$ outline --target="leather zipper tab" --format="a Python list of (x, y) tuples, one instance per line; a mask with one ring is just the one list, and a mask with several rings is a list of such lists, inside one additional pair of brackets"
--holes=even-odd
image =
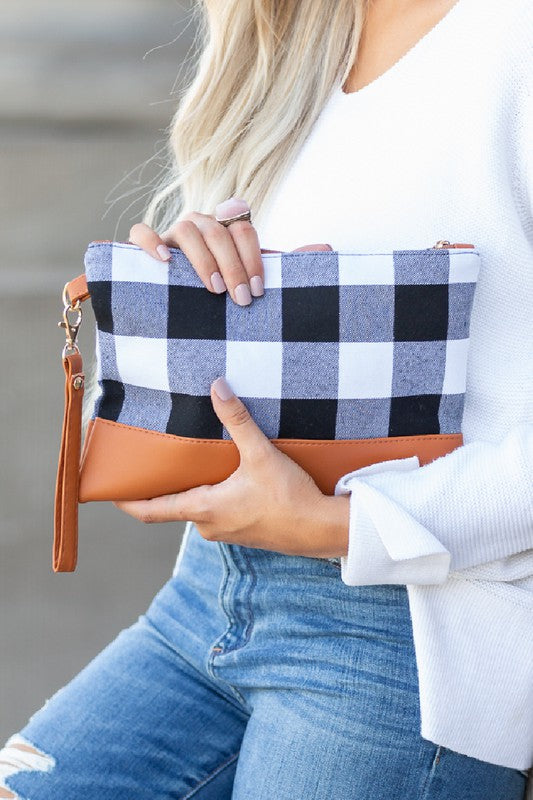
[(433, 245), (432, 249), (452, 249), (469, 248), (473, 249), (475, 246), (469, 243), (452, 243), (447, 240), (439, 240)]

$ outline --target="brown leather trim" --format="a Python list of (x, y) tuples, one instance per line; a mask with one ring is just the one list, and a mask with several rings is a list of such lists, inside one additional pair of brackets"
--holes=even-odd
[(90, 297), (87, 281), (85, 274), (81, 274), (69, 282), (67, 286), (68, 297), (69, 297), (71, 304), (75, 304), (78, 299), (81, 303)]
[(77, 353), (64, 357), (63, 362), (65, 373), (65, 406), (55, 492), (53, 560), (53, 571), (74, 571), (77, 558), (78, 516), (78, 493), (80, 462), (82, 404), (84, 390), (84, 379), (81, 355)]
[[(142, 499), (185, 490), (204, 483), (216, 483), (228, 477), (239, 465), (239, 456), (236, 446), (230, 440), (196, 439), (149, 431), (96, 417), (88, 430), (82, 459), (79, 495), (80, 502), (100, 500)], [(348, 440), (272, 440), (275, 445), (299, 464), (312, 476), (322, 491), (331, 495), (339, 477), (362, 466), (381, 461), (417, 455), (422, 465), (451, 451), (462, 444), (462, 434), (430, 435)]]

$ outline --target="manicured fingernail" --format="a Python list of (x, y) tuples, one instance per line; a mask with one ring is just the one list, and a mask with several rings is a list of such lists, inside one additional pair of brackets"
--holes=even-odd
[(237, 303), (242, 306), (250, 305), (252, 298), (248, 284), (243, 283), (236, 286), (235, 291), (235, 298)]
[(158, 254), (163, 261), (168, 261), (171, 257), (171, 253), (169, 249), (166, 245), (162, 244), (161, 244), (157, 246), (156, 250)]
[(230, 399), (234, 396), (234, 393), (230, 386), (224, 377), (219, 377), (214, 381), (212, 385), (214, 390), (217, 395), (221, 400), (226, 401)]
[(252, 276), (250, 280), (251, 293), (253, 297), (258, 297), (264, 295), (264, 287), (263, 282), (260, 276)]
[(215, 216), (219, 219), (225, 219), (245, 213), (250, 210), (248, 204), (240, 198), (232, 197), (217, 205), (215, 209)]
[(211, 283), (213, 290), (217, 293), (223, 293), (227, 288), (224, 280), (222, 276), (219, 272), (214, 272), (211, 276), (210, 281), (211, 279)]

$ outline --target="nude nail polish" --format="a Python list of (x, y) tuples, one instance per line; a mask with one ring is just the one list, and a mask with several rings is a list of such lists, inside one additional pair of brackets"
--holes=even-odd
[(252, 296), (257, 297), (264, 295), (264, 287), (263, 282), (260, 276), (252, 276), (250, 280), (250, 284), (251, 292)]
[(212, 383), (214, 391), (221, 400), (226, 401), (230, 399), (234, 396), (234, 393), (230, 386), (224, 377), (219, 377)]
[(157, 246), (156, 250), (158, 254), (163, 261), (168, 261), (171, 257), (171, 253), (169, 249), (166, 245), (162, 244), (161, 244)]
[(236, 301), (239, 305), (244, 306), (248, 305), (252, 302), (252, 297), (248, 285), (244, 283), (237, 285), (234, 291)]
[(227, 288), (224, 280), (222, 276), (219, 272), (214, 272), (211, 276), (210, 281), (211, 279), (211, 284), (214, 291), (218, 294), (225, 292)]

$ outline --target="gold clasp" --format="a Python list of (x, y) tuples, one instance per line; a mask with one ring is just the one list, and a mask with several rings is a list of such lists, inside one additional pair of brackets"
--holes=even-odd
[[(80, 353), (79, 348), (76, 342), (78, 333), (82, 320), (82, 309), (79, 299), (73, 306), (68, 295), (68, 282), (64, 288), (62, 298), (64, 306), (63, 315), (63, 320), (58, 323), (58, 327), (65, 328), (66, 342), (62, 352), (63, 358), (74, 353)], [(75, 318), (71, 319), (70, 314), (76, 314)]]

